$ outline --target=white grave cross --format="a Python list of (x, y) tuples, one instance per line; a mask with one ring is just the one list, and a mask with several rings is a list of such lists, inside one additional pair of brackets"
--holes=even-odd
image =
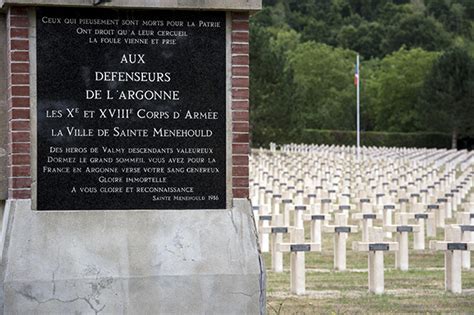
[(474, 243), (461, 242), (461, 230), (460, 226), (447, 226), (445, 229), (445, 241), (430, 241), (430, 247), (432, 250), (445, 252), (445, 290), (455, 293), (462, 293), (462, 251), (470, 251), (474, 250)]
[(358, 251), (369, 252), (368, 261), (368, 272), (369, 292), (372, 292), (376, 294), (384, 294), (384, 251), (398, 251), (398, 243), (394, 242), (384, 242), (383, 237), (384, 233), (382, 228), (371, 227), (369, 232), (370, 236), (370, 242), (353, 242), (352, 247), (353, 251)]

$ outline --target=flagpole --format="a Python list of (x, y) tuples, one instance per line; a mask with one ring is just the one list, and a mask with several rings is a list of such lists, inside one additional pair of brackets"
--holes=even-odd
[(358, 77), (357, 78), (357, 161), (359, 161), (360, 157), (360, 83), (359, 54), (357, 54), (356, 61), (356, 72)]

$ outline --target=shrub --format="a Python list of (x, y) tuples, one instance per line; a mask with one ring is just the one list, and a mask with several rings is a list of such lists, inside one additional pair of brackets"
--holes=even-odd
[[(332, 130), (326, 130), (304, 129), (297, 133), (290, 133), (280, 129), (271, 129), (259, 128), (259, 132), (252, 135), (253, 147), (267, 147), (271, 141), (278, 144), (293, 143), (340, 145), (356, 145), (356, 131)], [(389, 132), (369, 131), (367, 132), (361, 132), (361, 146), (394, 147), (436, 148), (451, 148), (451, 135), (446, 133), (436, 132), (415, 132), (409, 133)]]

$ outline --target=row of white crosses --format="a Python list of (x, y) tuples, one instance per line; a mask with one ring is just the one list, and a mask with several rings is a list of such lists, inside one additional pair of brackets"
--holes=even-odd
[[(260, 234), (261, 250), (272, 254), (272, 271), (283, 272), (283, 252), (291, 252), (291, 293), (301, 294), (305, 292), (305, 271), (304, 260), (305, 252), (318, 252), (322, 250), (322, 233), (332, 233), (334, 237), (334, 270), (346, 271), (346, 245), (348, 234), (358, 232), (358, 226), (348, 225), (348, 218), (360, 223), (362, 240), (353, 244), (353, 251), (369, 251), (369, 291), (383, 294), (383, 251), (395, 251), (397, 269), (409, 270), (409, 257), (408, 233), (414, 233), (414, 250), (425, 250), (425, 236), (436, 237), (436, 228), (446, 228), (445, 220), (453, 218), (456, 211), (461, 232), (459, 241), (463, 244), (446, 246), (447, 251), (462, 251), (460, 262), (463, 268), (470, 268), (470, 235), (472, 231), (471, 219), (474, 212), (474, 194), (470, 194), (473, 181), (473, 155), (467, 151), (413, 149), (363, 148), (360, 160), (356, 160), (354, 147), (287, 145), (278, 150), (276, 145), (272, 144), (271, 149), (254, 151), (251, 157), (251, 195), (256, 221)], [(311, 241), (307, 243), (304, 236), (304, 221), (310, 221)], [(444, 248), (440, 243), (431, 243), (431, 249), (438, 250)], [(374, 220), (384, 221), (382, 227), (373, 227)], [(455, 292), (457, 287), (446, 283), (446, 289)], [(396, 240), (388, 242), (383, 239), (391, 239), (395, 232)], [(284, 238), (289, 233), (290, 242), (284, 242)]]

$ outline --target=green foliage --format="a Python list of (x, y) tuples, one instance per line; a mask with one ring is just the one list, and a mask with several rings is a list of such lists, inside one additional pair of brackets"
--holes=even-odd
[(447, 48), (451, 43), (451, 39), (448, 33), (443, 28), (440, 22), (432, 17), (419, 14), (411, 14), (409, 15), (401, 16), (398, 22), (387, 27), (387, 39), (383, 44), (384, 52), (387, 54), (397, 50), (404, 46), (405, 47), (410, 48), (419, 47), (429, 51), (438, 51)]
[[(454, 130), (461, 135), (474, 134), (472, 122), (466, 117), (473, 118), (472, 81), (472, 59), (474, 55), (474, 0), (264, 0), (264, 9), (252, 17), (250, 37), (251, 74), (250, 113), (252, 137), (255, 144), (283, 139), (296, 141), (307, 135), (306, 129), (354, 130), (356, 121), (356, 90), (353, 83), (355, 57), (358, 52), (361, 56), (361, 128), (365, 131), (411, 132), (439, 130), (450, 133)], [(392, 143), (396, 140), (386, 136), (371, 136), (361, 140), (375, 143), (378, 138)], [(426, 137), (418, 137), (438, 147), (439, 142)], [(463, 57), (450, 51), (463, 50)]]
[(453, 48), (442, 55), (433, 66), (430, 73), (425, 82), (420, 98), (420, 106), (419, 110), (423, 113), (423, 128), (430, 130), (442, 130), (448, 132), (452, 132), (455, 138), (458, 134), (470, 135), (474, 135), (474, 59), (463, 48)]
[[(356, 144), (356, 132), (344, 130), (324, 130), (306, 129), (297, 135), (288, 134), (285, 130), (279, 129), (266, 129), (264, 134), (259, 134), (254, 143), (254, 147), (267, 146), (272, 141), (278, 144), (293, 143), (320, 144), (330, 144), (352, 146)], [(370, 131), (368, 132), (361, 132), (361, 143), (365, 146), (392, 147), (406, 147), (429, 148), (449, 148), (451, 144), (451, 135), (447, 133), (433, 132), (404, 133), (390, 132), (384, 132)]]
[(291, 129), (293, 119), (292, 117), (294, 112), (293, 107), (292, 97), (294, 86), (291, 76), (285, 69), (287, 54), (287, 49), (298, 44), (299, 36), (295, 31), (289, 29), (269, 28), (264, 28), (254, 24), (251, 28), (251, 45), (250, 49), (254, 52), (251, 54), (252, 74), (250, 77), (250, 87), (252, 92), (250, 95), (250, 101), (252, 105), (251, 116), (251, 129), (254, 134), (259, 132), (259, 128), (267, 127), (271, 128), (274, 127)]
[(354, 120), (351, 114), (351, 109), (354, 103), (354, 88), (352, 84), (355, 54), (354, 52), (310, 41), (299, 45), (288, 54), (287, 70), (292, 73), (295, 86), (295, 92), (293, 99), (296, 120), (300, 128), (323, 128), (354, 129)]
[(338, 35), (338, 41), (342, 47), (357, 51), (362, 55), (370, 58), (379, 56), (383, 53), (381, 42), (382, 44), (385, 34), (384, 27), (378, 22), (368, 22), (364, 21), (357, 27), (351, 25), (343, 26)]
[(367, 84), (370, 89), (368, 92), (371, 99), (370, 105), (375, 117), (375, 124), (374, 129), (379, 130), (404, 132), (415, 131), (419, 125), (420, 115), (417, 106), (419, 96), (426, 74), (431, 68), (438, 55), (437, 53), (425, 51), (419, 48), (408, 50), (403, 48), (398, 51), (388, 56), (382, 60), (378, 69), (372, 76), (366, 79)]
[[(440, 0), (427, 0), (427, 12), (441, 22), (448, 31), (458, 34), (469, 36), (471, 29), (471, 24), (468, 18), (469, 10), (474, 9), (474, 6), (471, 1), (462, 1)], [(471, 19), (473, 18), (471, 15)]]

